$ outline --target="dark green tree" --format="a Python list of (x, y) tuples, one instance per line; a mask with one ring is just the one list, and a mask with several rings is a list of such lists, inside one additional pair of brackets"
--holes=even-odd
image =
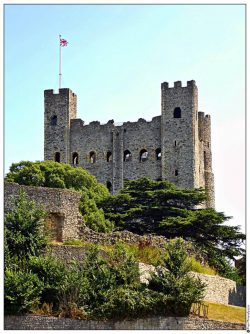
[(108, 198), (100, 204), (104, 211), (107, 218), (115, 222), (117, 228), (121, 230), (125, 229), (138, 234), (145, 234), (150, 233), (164, 236), (168, 239), (179, 237), (194, 242), (198, 250), (202, 252), (208, 260), (208, 262), (221, 272), (228, 262), (227, 259), (232, 259), (244, 253), (244, 251), (241, 246), (245, 236), (240, 230), (239, 226), (231, 226), (224, 224), (231, 218), (222, 213), (212, 209), (199, 209), (206, 198), (206, 194), (204, 190), (200, 189), (181, 189), (171, 183), (164, 181), (154, 181), (146, 178), (142, 178), (135, 181), (129, 181), (119, 195)]
[(10, 172), (6, 176), (6, 181), (11, 182), (15, 182), (21, 185), (36, 186), (58, 188), (65, 188), (75, 190), (81, 193), (80, 211), (87, 226), (96, 231), (101, 232), (110, 232), (113, 228), (113, 224), (104, 217), (103, 210), (97, 207), (97, 203), (110, 196), (109, 192), (105, 186), (97, 182), (96, 178), (81, 167), (73, 167), (69, 164), (59, 163), (52, 161), (33, 162), (27, 161), (22, 161), (19, 163), (13, 163), (10, 168)]
[(47, 241), (46, 230), (44, 226), (44, 220), (46, 216), (46, 212), (34, 202), (29, 200), (25, 192), (21, 191), (18, 197), (14, 201), (12, 210), (5, 215), (5, 249), (6, 259), (12, 257), (16, 257), (20, 259), (26, 258), (30, 255), (39, 255), (46, 245)]

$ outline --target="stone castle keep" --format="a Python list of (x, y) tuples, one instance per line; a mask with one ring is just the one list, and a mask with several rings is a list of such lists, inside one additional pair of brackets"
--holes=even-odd
[(110, 190), (114, 195), (122, 188), (125, 180), (133, 180), (143, 176), (156, 180), (167, 180), (183, 188), (197, 188), (201, 187), (206, 189), (209, 197), (206, 207), (214, 207), (214, 179), (212, 171), (211, 134), (211, 121), (210, 116), (198, 111), (198, 89), (194, 80), (187, 81), (187, 86), (183, 87), (180, 81), (174, 82), (174, 87), (170, 87), (167, 82), (161, 83), (161, 115), (154, 117), (149, 122), (141, 118), (136, 122), (126, 122), (118, 126), (111, 120), (105, 124), (95, 121), (85, 125), (83, 120), (77, 118), (77, 96), (69, 88), (59, 89), (59, 94), (55, 94), (53, 90), (45, 90), (44, 95), (45, 110), (44, 119), (44, 159), (67, 163), (85, 168)]

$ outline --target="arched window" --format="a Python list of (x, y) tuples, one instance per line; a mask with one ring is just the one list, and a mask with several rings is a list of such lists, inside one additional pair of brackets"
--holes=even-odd
[(106, 158), (107, 156), (107, 162), (111, 162), (112, 160), (112, 152), (108, 151), (107, 154)]
[(124, 161), (131, 161), (132, 159), (132, 155), (130, 151), (129, 150), (125, 150), (124, 153)]
[(73, 165), (78, 165), (79, 161), (79, 156), (77, 152), (74, 152), (72, 155), (72, 161)]
[(174, 116), (173, 114), (174, 118), (181, 118), (181, 108), (180, 107), (176, 107), (174, 110)]
[(175, 169), (175, 176), (178, 176), (179, 172), (178, 174), (178, 169)]
[(140, 162), (143, 162), (147, 160), (148, 158), (148, 151), (144, 149), (143, 148), (140, 152)]
[(96, 153), (93, 151), (91, 151), (89, 155), (90, 164), (91, 163), (95, 163), (96, 161)]
[(55, 115), (51, 117), (50, 124), (53, 126), (57, 125), (57, 116)]
[(157, 148), (155, 152), (156, 156), (156, 160), (161, 160), (161, 148)]
[(55, 162), (58, 162), (59, 164), (60, 160), (60, 152), (56, 152), (55, 155)]
[(109, 181), (108, 180), (106, 184), (109, 191), (110, 192), (112, 192), (112, 183)]

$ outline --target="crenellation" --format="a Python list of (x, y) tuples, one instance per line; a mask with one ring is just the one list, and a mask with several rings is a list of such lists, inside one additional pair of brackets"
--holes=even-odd
[(174, 88), (177, 88), (182, 87), (182, 82), (181, 81), (177, 81), (175, 82), (174, 83)]
[(167, 82), (163, 82), (161, 85), (161, 89), (164, 90), (169, 88), (169, 83)]
[(187, 87), (196, 87), (196, 83), (195, 80), (189, 80), (191, 81), (187, 81)]
[[(117, 193), (123, 186), (124, 180), (134, 180), (143, 176), (156, 180), (167, 180), (182, 188), (194, 188), (205, 187), (209, 193), (211, 200), (207, 205), (214, 204), (214, 199), (211, 146), (211, 121), (210, 116), (198, 111), (198, 89), (194, 80), (189, 80), (184, 88), (181, 81), (174, 82), (174, 87), (170, 88), (168, 82), (162, 82), (161, 87), (161, 115), (154, 116), (150, 122), (140, 117), (137, 122), (131, 122), (115, 123), (113, 119), (104, 124), (94, 120), (88, 124), (76, 117), (77, 96), (69, 89), (61, 89), (58, 94), (54, 94), (52, 89), (45, 91), (45, 159), (54, 160), (60, 155), (60, 161), (72, 164), (85, 168), (110, 189), (113, 194)], [(73, 160), (77, 153), (78, 159)]]

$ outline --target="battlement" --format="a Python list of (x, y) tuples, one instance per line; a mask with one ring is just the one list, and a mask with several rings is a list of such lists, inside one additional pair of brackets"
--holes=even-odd
[(161, 89), (164, 90), (179, 88), (186, 88), (193, 87), (197, 87), (196, 84), (195, 80), (189, 80), (191, 81), (187, 81), (187, 86), (182, 86), (182, 81), (178, 81), (174, 82), (174, 87), (169, 87), (169, 83), (167, 82), (163, 82), (161, 85)]
[(73, 97), (77, 95), (76, 94), (72, 92), (72, 90), (68, 88), (61, 88), (60, 87), (59, 92), (55, 92), (55, 90), (54, 89), (44, 90), (44, 97), (50, 97), (54, 95), (55, 95), (59, 96), (57, 95), (63, 96), (68, 95), (72, 95)]
[(204, 119), (204, 121), (210, 121), (211, 120), (211, 116), (209, 114), (205, 114), (204, 112), (199, 111), (198, 114), (199, 119)]

